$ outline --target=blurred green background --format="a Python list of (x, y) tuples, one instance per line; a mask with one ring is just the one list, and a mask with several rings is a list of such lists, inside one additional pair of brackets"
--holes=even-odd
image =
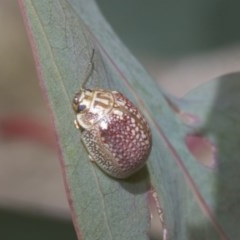
[(207, 51), (233, 44), (238, 44), (240, 39), (240, 33), (239, 29), (240, 16), (239, 12), (240, 6), (240, 2), (236, 1), (216, 0), (203, 0), (199, 1), (185, 0), (180, 1), (172, 0), (133, 0), (129, 1), (107, 0), (97, 0), (102, 11), (113, 27), (126, 44), (137, 53), (163, 58), (173, 58), (196, 54), (202, 51)]
[[(193, 87), (211, 78), (227, 72), (239, 70), (240, 50), (239, 46), (240, 34), (238, 27), (240, 20), (240, 1), (212, 0), (193, 1), (189, 0), (178, 1), (168, 0), (133, 0), (129, 1), (109, 0), (98, 0), (99, 5), (106, 18), (123, 41), (145, 66), (150, 73), (167, 91), (180, 96)], [(55, 153), (45, 147), (23, 140), (15, 139), (7, 140), (0, 136), (0, 211), (1, 239), (7, 240), (20, 239), (52, 239), (64, 240), (76, 239), (66, 199), (59, 165)], [(13, 113), (25, 113), (39, 119), (47, 124), (47, 114), (41, 95), (31, 53), (16, 0), (0, 0), (0, 29), (1, 33), (0, 44), (0, 117)]]

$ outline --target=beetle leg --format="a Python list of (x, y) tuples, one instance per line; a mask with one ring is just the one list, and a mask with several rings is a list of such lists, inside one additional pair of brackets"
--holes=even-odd
[(95, 162), (95, 161), (90, 154), (89, 156), (88, 154), (89, 159), (91, 162)]
[(74, 124), (76, 129), (79, 129), (79, 123), (78, 125), (77, 120), (74, 120)]

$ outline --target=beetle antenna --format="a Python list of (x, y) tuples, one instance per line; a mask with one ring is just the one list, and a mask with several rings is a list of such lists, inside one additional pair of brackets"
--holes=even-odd
[(94, 64), (93, 60), (95, 52), (95, 49), (93, 48), (89, 63), (88, 62), (88, 66), (86, 71), (84, 75), (83, 81), (81, 87), (82, 90), (84, 88), (92, 73), (94, 69)]

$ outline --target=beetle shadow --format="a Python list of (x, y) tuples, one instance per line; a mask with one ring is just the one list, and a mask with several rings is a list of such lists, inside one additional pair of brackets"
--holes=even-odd
[(150, 189), (150, 178), (148, 169), (146, 165), (145, 166), (133, 175), (130, 177), (126, 179), (118, 180), (120, 185), (127, 191), (135, 195), (136, 195), (148, 192)]

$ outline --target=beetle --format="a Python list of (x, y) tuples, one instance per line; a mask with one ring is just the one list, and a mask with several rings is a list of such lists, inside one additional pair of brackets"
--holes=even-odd
[(73, 99), (73, 108), (76, 114), (75, 126), (81, 131), (81, 139), (89, 154), (89, 157), (91, 161), (96, 163), (104, 172), (113, 177), (118, 178), (127, 178), (140, 169), (145, 163), (151, 151), (152, 141), (151, 130), (144, 116), (130, 100), (120, 92), (106, 89), (88, 89), (84, 87), (85, 84), (91, 75), (94, 67), (93, 59), (94, 51), (93, 52), (87, 73), (80, 91), (76, 93)]

